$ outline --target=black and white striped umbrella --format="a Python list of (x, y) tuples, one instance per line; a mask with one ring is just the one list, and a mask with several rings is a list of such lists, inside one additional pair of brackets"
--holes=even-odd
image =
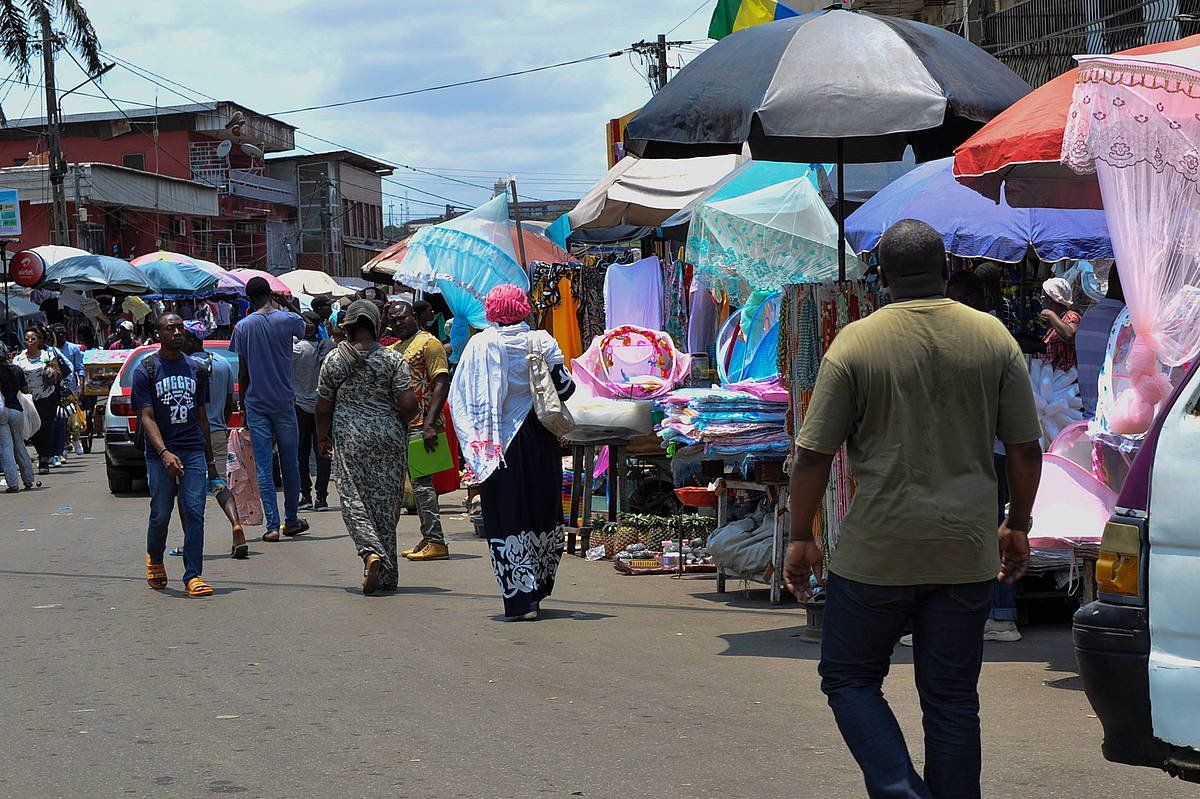
[(900, 160), (907, 145), (912, 145), (920, 162), (945, 156), (983, 124), (1030, 91), (1030, 86), (988, 53), (954, 33), (922, 23), (860, 11), (831, 9), (745, 29), (723, 39), (682, 69), (632, 120), (626, 130), (627, 150), (642, 157), (687, 157), (739, 152), (747, 142), (755, 160), (830, 162), (868, 163)]

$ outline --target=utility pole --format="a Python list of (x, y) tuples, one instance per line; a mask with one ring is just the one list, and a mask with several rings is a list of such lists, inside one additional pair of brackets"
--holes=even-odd
[(80, 181), (80, 166), (77, 164), (72, 167), (74, 183), (75, 225), (75, 246), (80, 249), (91, 251), (89, 247), (84, 246), (84, 226), (86, 211), (83, 205), (82, 200)]
[(662, 89), (667, 84), (669, 77), (668, 52), (669, 48), (695, 43), (691, 41), (668, 41), (665, 34), (659, 34), (654, 42), (650, 42), (644, 39), (630, 45), (630, 49), (642, 56), (649, 59), (651, 63), (648, 70), (648, 77), (653, 81), (653, 87), (656, 92)]
[(52, 19), (48, 10), (41, 14), (42, 50), (46, 99), (47, 132), (49, 163), (49, 179), (52, 195), (52, 225), (51, 230), (52, 242), (57, 245), (69, 245), (69, 232), (64, 184), (66, 171), (61, 148), (60, 114), (58, 103), (54, 66), (54, 52), (58, 41), (51, 28)]
[(656, 78), (658, 90), (660, 90), (667, 84), (668, 78), (667, 53), (667, 43), (665, 34), (658, 34), (657, 41), (655, 49), (657, 58), (657, 65)]
[(321, 251), (322, 257), (322, 271), (329, 275), (329, 261), (332, 245), (332, 231), (330, 205), (330, 193), (333, 184), (326, 173), (320, 182), (320, 216), (322, 247)]

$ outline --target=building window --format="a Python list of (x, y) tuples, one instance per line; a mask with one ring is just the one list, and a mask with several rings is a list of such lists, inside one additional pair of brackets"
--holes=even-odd
[(122, 167), (144, 171), (145, 169), (145, 158), (144, 153), (130, 153), (122, 155)]

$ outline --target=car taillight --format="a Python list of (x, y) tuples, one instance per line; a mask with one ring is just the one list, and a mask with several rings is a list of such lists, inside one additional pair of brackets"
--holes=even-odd
[(1131, 518), (1114, 517), (1105, 527), (1096, 568), (1097, 593), (1115, 598), (1139, 598), (1141, 594), (1142, 563), (1141, 548), (1143, 521)]
[(240, 411), (233, 411), (230, 415), (229, 420), (227, 424), (230, 429), (239, 428), (243, 427), (243, 419)]
[(119, 416), (132, 417), (138, 415), (133, 406), (130, 397), (119, 396), (121, 397), (113, 397), (110, 403), (110, 413), (115, 416)]

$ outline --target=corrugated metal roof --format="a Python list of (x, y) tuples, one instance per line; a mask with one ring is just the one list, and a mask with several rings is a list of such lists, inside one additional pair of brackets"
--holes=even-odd
[[(125, 109), (121, 111), (116, 110), (90, 113), (66, 115), (62, 117), (62, 123), (66, 125), (77, 123), (112, 121), (128, 118), (160, 117), (181, 114), (209, 113), (218, 111), (221, 106), (229, 106), (255, 116), (267, 118), (278, 124), (295, 130), (295, 126), (260, 113), (232, 101), (215, 101), (213, 102)], [(46, 125), (46, 117), (33, 117), (15, 120), (9, 120), (8, 128), (33, 127), (41, 127)]]

